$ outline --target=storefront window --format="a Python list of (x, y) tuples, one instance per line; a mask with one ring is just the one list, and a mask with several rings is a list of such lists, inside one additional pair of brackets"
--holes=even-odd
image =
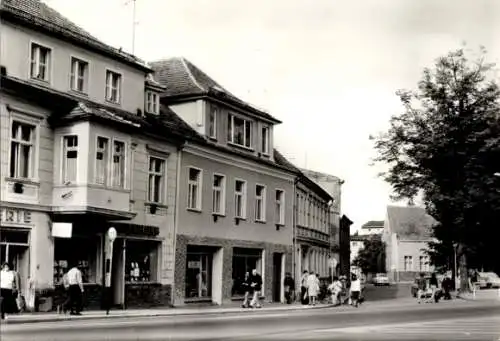
[(157, 282), (158, 256), (158, 250), (161, 244), (157, 241), (137, 240), (126, 240), (126, 261), (125, 278), (126, 282)]
[(188, 248), (186, 263), (186, 282), (185, 291), (186, 298), (211, 298), (212, 262), (213, 252), (205, 251), (202, 249), (192, 248)]
[(63, 276), (70, 268), (73, 262), (77, 264), (82, 272), (82, 279), (84, 283), (97, 283), (97, 254), (100, 241), (98, 237), (77, 237), (73, 236), (72, 238), (55, 238), (54, 243), (54, 284), (61, 284)]
[(245, 294), (242, 284), (246, 272), (251, 273), (253, 269), (256, 269), (258, 273), (262, 275), (262, 250), (257, 249), (235, 248), (233, 250), (232, 273), (233, 284), (232, 289), (232, 296), (241, 296)]

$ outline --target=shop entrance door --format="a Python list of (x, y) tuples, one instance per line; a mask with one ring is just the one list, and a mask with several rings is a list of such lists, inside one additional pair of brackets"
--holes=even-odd
[(282, 260), (283, 254), (279, 253), (274, 253), (273, 256), (273, 301), (276, 302), (280, 302), (281, 300), (281, 291), (282, 285), (281, 281), (282, 275)]
[(18, 272), (21, 282), (21, 290), (24, 295), (26, 288), (27, 279), (29, 276), (29, 249), (28, 236), (29, 232), (25, 231), (19, 231), (1, 230), (0, 255), (0, 265), (7, 261), (10, 265), (12, 270)]
[(185, 289), (186, 291), (185, 295), (186, 299), (211, 299), (212, 275), (212, 270), (213, 252), (209, 253), (211, 250), (198, 249), (194, 247), (188, 249), (186, 264), (186, 285)]

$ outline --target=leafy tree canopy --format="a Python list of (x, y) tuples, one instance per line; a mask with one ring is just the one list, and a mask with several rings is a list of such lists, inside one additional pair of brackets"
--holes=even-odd
[(354, 259), (353, 264), (361, 269), (364, 274), (370, 273), (385, 272), (385, 244), (381, 240), (379, 236), (372, 236), (364, 241), (364, 246), (359, 252), (356, 258)]

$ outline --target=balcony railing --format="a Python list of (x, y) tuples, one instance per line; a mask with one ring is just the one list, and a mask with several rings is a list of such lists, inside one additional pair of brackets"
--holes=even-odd
[(307, 240), (316, 242), (320, 242), (325, 244), (329, 244), (330, 240), (329, 234), (324, 232), (309, 228), (300, 226), (297, 226), (296, 233), (297, 240), (298, 239)]

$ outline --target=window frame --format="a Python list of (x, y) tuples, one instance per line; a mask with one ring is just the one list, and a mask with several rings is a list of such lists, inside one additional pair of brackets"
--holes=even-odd
[[(413, 271), (414, 267), (413, 266), (413, 256), (409, 255), (405, 255), (404, 258), (404, 271), (409, 272), (409, 271)], [(407, 264), (407, 259), (409, 260), (408, 263), (408, 267)]]
[[(105, 101), (109, 103), (116, 104), (121, 104), (122, 94), (122, 89), (123, 75), (122, 73), (112, 69), (106, 68), (105, 71)], [(112, 92), (112, 87), (108, 86), (108, 74), (115, 75), (119, 76), (118, 77), (117, 96), (117, 100), (115, 101), (110, 98), (108, 98), (108, 87)], [(110, 94), (112, 93), (111, 91)]]
[[(27, 78), (34, 81), (38, 81), (47, 83), (51, 84), (53, 77), (53, 48), (45, 44), (35, 40), (30, 40), (29, 47), (29, 54), (28, 52), (29, 60), (28, 76)], [(35, 46), (48, 50), (48, 61), (46, 67), (46, 77), (43, 79), (33, 76), (33, 65), (32, 67), (33, 60), (33, 47)], [(36, 63), (37, 71), (39, 71), (40, 61), (39, 59), (40, 55), (38, 52), (38, 60), (34, 63)]]
[[(146, 170), (148, 176), (147, 181), (147, 203), (157, 205), (166, 205), (167, 192), (167, 158), (154, 154), (149, 153), (148, 155), (146, 167), (147, 167), (147, 172)], [(151, 172), (150, 167), (151, 163), (151, 159), (156, 159), (162, 161), (163, 165), (162, 174), (161, 173), (162, 178), (160, 183), (162, 187), (159, 191), (160, 200), (158, 201), (151, 200), (150, 185), (150, 174), (157, 175), (159, 174), (156, 172)]]
[[(110, 150), (112, 138), (111, 140), (109, 137), (100, 135), (96, 135), (95, 141), (94, 160), (94, 170), (93, 183), (96, 185), (103, 186), (107, 186), (109, 181), (110, 175)], [(97, 155), (99, 147), (99, 143), (98, 143), (100, 138), (105, 139), (107, 142), (105, 158), (104, 163), (105, 167), (104, 172), (104, 183), (98, 183), (97, 180)]]
[[(218, 118), (217, 120), (218, 113), (218, 109), (216, 108), (211, 107), (208, 114), (208, 129), (207, 133), (208, 137), (212, 139), (217, 140), (217, 124)], [(213, 125), (212, 122), (211, 120), (213, 116)], [(212, 130), (213, 127), (213, 132)]]
[[(230, 136), (229, 142), (234, 145), (239, 147), (248, 149), (253, 151), (253, 130), (254, 122), (244, 117), (242, 117), (233, 113), (229, 113), (229, 119), (228, 121), (230, 126), (229, 129), (229, 138)], [(234, 135), (235, 128), (234, 123), (235, 118), (239, 119), (244, 121), (243, 130), (243, 144), (238, 144), (240, 143), (235, 142)], [(247, 136), (247, 123), (250, 127), (250, 136)], [(249, 142), (247, 146), (247, 140), (249, 137)]]
[[(160, 97), (159, 93), (156, 92), (148, 89), (145, 94), (145, 111), (150, 114), (159, 115), (160, 109)], [(150, 94), (152, 99), (155, 98), (155, 100), (153, 101), (149, 101), (149, 96)], [(150, 110), (150, 102), (153, 109), (154, 110)]]
[[(69, 77), (70, 87), (70, 91), (80, 94), (87, 95), (89, 91), (90, 77), (90, 62), (87, 60), (78, 56), (70, 55), (70, 72)], [(83, 88), (84, 89), (80, 90), (75, 87), (75, 81), (77, 86), (78, 75), (74, 78), (74, 62), (85, 65), (83, 80)]]
[[(110, 166), (108, 171), (110, 172), (109, 179), (109, 187), (117, 189), (127, 189), (127, 176), (128, 170), (127, 172), (128, 156), (128, 146), (126, 141), (117, 138), (113, 138), (110, 146), (111, 150), (109, 154), (109, 160)], [(114, 181), (114, 160), (113, 160), (115, 153), (115, 142), (122, 143), (123, 145), (123, 152), (122, 156), (123, 160), (123, 184), (120, 186), (115, 186)]]
[[(225, 216), (226, 214), (226, 197), (227, 179), (226, 175), (219, 173), (213, 173), (212, 178), (212, 212), (214, 215)], [(220, 201), (221, 199), (220, 207), (220, 211), (218, 212), (215, 211), (215, 203), (214, 199), (215, 195), (214, 195), (216, 190), (220, 190)], [(222, 186), (216, 187), (214, 183), (216, 175), (222, 178), (221, 185)]]
[[(263, 125), (261, 128), (261, 150), (262, 154), (267, 156), (270, 155), (270, 127), (267, 125)], [(264, 129), (267, 132), (265, 133), (264, 134)], [(264, 137), (265, 139), (265, 144), (264, 142)]]
[[(255, 211), (254, 218), (256, 222), (266, 223), (267, 214), (266, 210), (267, 204), (267, 186), (263, 184), (256, 183), (255, 186), (255, 198), (254, 213)], [(259, 203), (260, 201), (261, 207), (261, 217), (257, 217), (257, 207)], [(258, 188), (262, 188), (262, 192), (260, 196), (257, 193)]]
[[(81, 143), (81, 139), (77, 133), (68, 132), (61, 136), (61, 174), (60, 179), (62, 184), (69, 184), (71, 185), (79, 183), (79, 169), (78, 165), (80, 154), (79, 144)], [(65, 165), (66, 161), (66, 137), (77, 137), (77, 145), (76, 149), (77, 153), (76, 162), (75, 178), (74, 182), (65, 179), (66, 176), (67, 166)]]
[[(276, 188), (275, 191), (275, 207), (276, 209), (279, 202), (280, 206), (279, 216), (275, 217), (276, 223), (277, 225), (284, 226), (285, 224), (286, 217), (285, 216), (285, 200), (286, 202), (285, 190), (284, 190), (280, 188)], [(281, 199), (279, 200), (276, 198), (278, 193), (281, 193)]]
[[(201, 212), (202, 210), (202, 197), (203, 175), (203, 169), (193, 166), (188, 166), (187, 169), (188, 170), (187, 175), (188, 190), (187, 191), (187, 210)], [(196, 207), (191, 207), (191, 187), (193, 184), (190, 178), (190, 170), (194, 170), (198, 171), (198, 177), (197, 181), (195, 185), (197, 186), (196, 193)]]
[[(235, 210), (234, 214), (235, 218), (241, 219), (244, 220), (247, 218), (247, 201), (248, 185), (247, 181), (239, 178), (235, 178), (234, 181), (234, 201), (235, 205), (234, 210)], [(237, 195), (241, 195), (242, 198), (241, 209), (242, 210), (241, 215), (237, 214), (240, 213), (236, 211), (236, 201), (237, 203), (236, 197)], [(237, 182), (242, 182), (243, 184), (243, 190), (240, 194), (240, 192), (237, 192), (236, 187)]]
[[(8, 163), (8, 178), (15, 179), (21, 181), (37, 181), (38, 175), (39, 136), (39, 130), (40, 122), (26, 118), (17, 114), (11, 113), (9, 125), (9, 132)], [(28, 177), (24, 178), (19, 176), (20, 171), (19, 166), (19, 158), (16, 162), (13, 176), (11, 175), (12, 147), (12, 143), (16, 142), (19, 146), (27, 144), (20, 140), (14, 140), (12, 133), (12, 127), (15, 122), (25, 125), (32, 126), (32, 136), (30, 136), (30, 150), (28, 170)]]

